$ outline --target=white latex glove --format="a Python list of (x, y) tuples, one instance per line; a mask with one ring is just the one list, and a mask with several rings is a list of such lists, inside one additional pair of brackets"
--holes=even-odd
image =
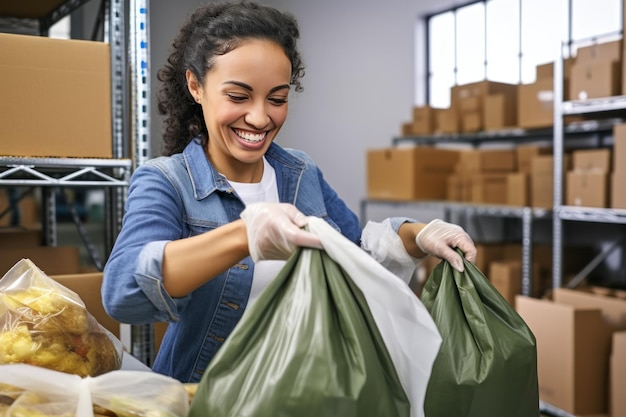
[(250, 255), (255, 262), (262, 260), (285, 260), (300, 246), (311, 247), (321, 249), (322, 245), (319, 238), (315, 235), (302, 229), (308, 222), (308, 218), (293, 205), (286, 203), (255, 203), (247, 206), (240, 216), (246, 225)]
[(457, 225), (445, 222), (439, 219), (435, 219), (426, 225), (418, 234), (416, 238), (416, 242), (420, 249), (424, 252), (446, 260), (458, 271), (464, 272), (464, 263), (462, 258), (453, 248), (459, 248), (464, 254), (466, 259), (473, 263), (476, 261), (477, 251), (473, 241), (463, 228)]

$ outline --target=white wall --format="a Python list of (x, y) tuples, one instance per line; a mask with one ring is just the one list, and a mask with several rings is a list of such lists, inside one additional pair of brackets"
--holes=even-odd
[[(283, 146), (302, 149), (314, 158), (323, 171), (327, 180), (358, 215), (360, 202), (366, 195), (366, 149), (390, 146), (393, 137), (399, 135), (402, 123), (411, 119), (412, 105), (423, 103), (423, 86), (416, 91), (415, 62), (423, 63), (423, 56), (416, 57), (416, 25), (421, 16), (460, 2), (452, 0), (392, 0), (385, 2), (372, 0), (265, 0), (265, 3), (294, 14), (300, 23), (301, 35), (301, 48), (306, 67), (306, 74), (303, 80), (304, 91), (293, 96), (290, 101), (290, 115), (277, 140)], [(156, 88), (155, 72), (165, 61), (169, 45), (185, 15), (202, 2), (196, 0), (152, 0), (150, 4), (151, 60), (153, 95)], [(153, 108), (155, 116), (151, 125), (154, 154), (159, 148), (160, 123)], [(420, 47), (423, 54), (423, 31), (418, 30)], [(417, 78), (423, 79), (423, 68)]]

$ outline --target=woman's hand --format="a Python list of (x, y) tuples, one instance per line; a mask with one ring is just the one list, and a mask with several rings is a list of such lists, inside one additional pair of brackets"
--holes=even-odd
[(415, 240), (419, 248), (425, 253), (433, 255), (439, 258), (447, 260), (457, 271), (464, 272), (464, 263), (462, 257), (453, 249), (458, 248), (464, 253), (466, 259), (473, 263), (476, 261), (477, 251), (473, 241), (463, 228), (457, 225), (445, 222), (439, 219), (435, 219), (426, 225), (417, 235)]
[(246, 225), (249, 251), (252, 258), (255, 262), (262, 260), (285, 260), (300, 246), (322, 249), (322, 244), (317, 236), (302, 229), (308, 222), (308, 218), (293, 205), (286, 203), (255, 203), (247, 206), (241, 214), (242, 219)]

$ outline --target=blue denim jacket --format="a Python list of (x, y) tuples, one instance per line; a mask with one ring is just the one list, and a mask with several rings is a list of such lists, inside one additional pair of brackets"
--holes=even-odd
[[(105, 266), (102, 293), (104, 306), (109, 315), (123, 323), (142, 324), (153, 322), (170, 322), (152, 369), (185, 382), (198, 382), (210, 361), (240, 319), (245, 309), (251, 286), (254, 264), (249, 256), (185, 297), (173, 298), (166, 292), (162, 284), (161, 264), (165, 245), (170, 241), (204, 233), (238, 219), (244, 205), (225, 177), (217, 172), (207, 159), (201, 145), (193, 140), (181, 154), (153, 159), (136, 169), (131, 178), (122, 229)], [(283, 149), (275, 143), (270, 146), (265, 156), (275, 170), (280, 201), (292, 203), (305, 214), (323, 218), (351, 241), (359, 243), (361, 230), (358, 218), (346, 205), (324, 179), (321, 172), (307, 155), (299, 151)], [(393, 225), (396, 230), (403, 220), (397, 218)]]

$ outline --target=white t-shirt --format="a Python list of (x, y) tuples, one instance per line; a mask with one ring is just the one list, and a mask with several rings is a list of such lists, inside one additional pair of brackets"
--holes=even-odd
[[(279, 202), (275, 171), (265, 158), (263, 158), (264, 166), (263, 175), (260, 183), (241, 183), (229, 181), (232, 186), (243, 201), (245, 205), (251, 204), (257, 202)], [(264, 260), (256, 263), (255, 266), (251, 290), (248, 302), (248, 307), (254, 302), (262, 291), (284, 266), (287, 261), (277, 260)]]

